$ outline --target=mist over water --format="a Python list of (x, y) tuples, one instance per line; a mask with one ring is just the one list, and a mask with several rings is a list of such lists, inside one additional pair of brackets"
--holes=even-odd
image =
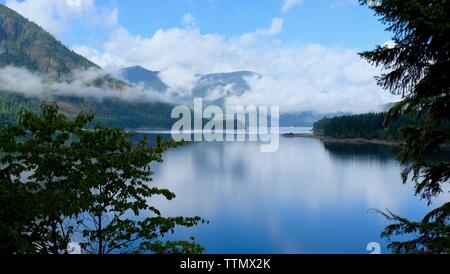
[[(366, 249), (368, 242), (381, 242), (383, 253), (387, 253), (386, 247), (387, 243), (380, 238), (380, 234), (387, 223), (381, 215), (369, 213), (369, 209), (390, 210), (399, 215), (416, 220), (421, 219), (429, 210), (425, 201), (421, 201), (414, 195), (413, 184), (403, 185), (400, 177), (401, 167), (395, 158), (399, 148), (375, 145), (351, 145), (325, 144), (318, 140), (305, 138), (280, 138), (279, 152), (262, 154), (257, 143), (244, 142), (236, 143), (193, 143), (165, 152), (163, 165), (154, 165), (154, 181), (157, 186), (171, 189), (177, 196), (176, 200), (168, 202), (158, 198), (152, 198), (151, 203), (155, 204), (167, 216), (183, 215), (188, 216), (197, 215), (209, 220), (210, 224), (179, 231), (172, 238), (183, 239), (193, 236), (205, 247), (207, 253), (369, 253)], [(435, 207), (441, 205), (436, 201)]]

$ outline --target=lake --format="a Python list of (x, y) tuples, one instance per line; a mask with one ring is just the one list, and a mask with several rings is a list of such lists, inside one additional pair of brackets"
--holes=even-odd
[[(186, 239), (193, 235), (197, 242), (205, 247), (207, 253), (293, 253), (297, 254), (322, 253), (369, 253), (366, 249), (370, 242), (381, 243), (383, 253), (388, 253), (386, 241), (380, 238), (380, 234), (387, 223), (383, 216), (370, 212), (370, 209), (389, 210), (404, 217), (419, 220), (430, 210), (425, 202), (415, 197), (412, 184), (403, 185), (400, 177), (401, 167), (395, 159), (398, 148), (376, 145), (325, 144), (319, 140), (307, 138), (280, 138), (280, 147), (277, 153), (261, 153), (259, 144), (250, 142), (232, 143), (193, 143), (170, 150), (164, 154), (164, 163), (155, 165), (154, 183), (159, 187), (167, 188), (176, 193), (177, 198), (170, 202), (157, 198), (152, 198), (151, 203), (160, 208), (165, 216), (201, 216), (211, 222), (188, 229), (180, 228), (171, 239)], [(305, 132), (301, 128), (292, 132)]]

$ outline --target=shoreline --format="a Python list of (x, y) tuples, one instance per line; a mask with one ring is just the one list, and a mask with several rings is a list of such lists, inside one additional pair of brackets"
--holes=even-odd
[(391, 146), (400, 147), (405, 144), (401, 141), (390, 141), (378, 139), (353, 138), (339, 138), (323, 136), (313, 135), (315, 134), (299, 133), (289, 133), (287, 134), (282, 134), (283, 137), (288, 138), (304, 138), (317, 139), (327, 143), (350, 144), (360, 145), (363, 144), (371, 144)]

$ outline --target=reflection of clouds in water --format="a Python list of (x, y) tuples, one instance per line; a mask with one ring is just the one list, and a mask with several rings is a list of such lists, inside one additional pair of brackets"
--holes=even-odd
[[(156, 205), (167, 215), (198, 215), (210, 220), (211, 224), (203, 228), (198, 228), (199, 237), (208, 239), (204, 244), (215, 251), (220, 252), (227, 248), (232, 252), (249, 250), (247, 244), (252, 244), (252, 252), (260, 251), (281, 253), (316, 252), (320, 251), (339, 252), (345, 247), (354, 252), (359, 251), (364, 253), (367, 243), (379, 239), (379, 234), (386, 223), (382, 216), (366, 213), (371, 207), (383, 210), (387, 208), (400, 215), (413, 218), (421, 218), (426, 211), (426, 203), (414, 197), (413, 184), (403, 185), (400, 178), (401, 167), (394, 159), (382, 155), (377, 159), (378, 152), (369, 153), (357, 150), (347, 154), (330, 149), (326, 149), (320, 141), (312, 139), (282, 139), (280, 149), (277, 153), (262, 154), (257, 143), (193, 143), (167, 152), (164, 157), (165, 163), (155, 168), (155, 183), (176, 193), (177, 199), (169, 202), (157, 198)], [(208, 238), (210, 234), (227, 240), (220, 240)]]
[(213, 212), (218, 207), (222, 208), (226, 203), (242, 214), (249, 213), (264, 200), (274, 206), (295, 206), (308, 209), (312, 214), (335, 207), (351, 207), (355, 202), (362, 203), (367, 208), (388, 208), (401, 212), (402, 205), (411, 198), (412, 193), (410, 187), (402, 185), (400, 179), (400, 166), (393, 160), (380, 162), (375, 159), (337, 159), (330, 156), (318, 140), (298, 139), (296, 140), (285, 140), (277, 153), (264, 154), (259, 152), (259, 145), (250, 143), (210, 143), (192, 144), (165, 154), (165, 163), (157, 168), (155, 180), (174, 191), (178, 196), (176, 204), (185, 210), (194, 211), (199, 209)]

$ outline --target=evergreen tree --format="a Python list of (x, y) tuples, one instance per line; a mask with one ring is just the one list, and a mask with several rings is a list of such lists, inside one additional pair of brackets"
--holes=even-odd
[(399, 129), (407, 125), (417, 125), (421, 123), (421, 119), (417, 119), (417, 117), (412, 115), (401, 115), (390, 120), (389, 124), (385, 125), (384, 124), (386, 113), (367, 113), (369, 114), (352, 115), (348, 115), (322, 119), (315, 123), (314, 124), (314, 130), (315, 134), (338, 138), (354, 138), (377, 139), (392, 141), (401, 141), (402, 137), (399, 132)]
[[(387, 25), (387, 30), (393, 33), (394, 47), (379, 46), (373, 51), (364, 52), (360, 55), (376, 66), (381, 66), (386, 72), (377, 78), (378, 84), (392, 93), (403, 96), (403, 100), (389, 111), (385, 122), (389, 123), (390, 119), (403, 113), (414, 114), (426, 122), (419, 125), (406, 126), (401, 129), (406, 144), (399, 156), (399, 160), (407, 167), (402, 175), (405, 184), (411, 177), (415, 184), (416, 194), (431, 204), (433, 199), (444, 191), (444, 185), (448, 185), (450, 177), (450, 162), (448, 156), (438, 161), (432, 161), (430, 156), (450, 142), (450, 129), (443, 124), (448, 123), (450, 107), (450, 2), (446, 0), (381, 0), (378, 5), (370, 5), (383, 24)], [(399, 234), (419, 234), (419, 237), (410, 241), (393, 242), (390, 246), (395, 253), (450, 253), (450, 207), (448, 203), (431, 212), (420, 222), (413, 222), (390, 213), (385, 215), (394, 223), (386, 228), (383, 236), (390, 238)], [(359, 0), (364, 5), (374, 2)]]

